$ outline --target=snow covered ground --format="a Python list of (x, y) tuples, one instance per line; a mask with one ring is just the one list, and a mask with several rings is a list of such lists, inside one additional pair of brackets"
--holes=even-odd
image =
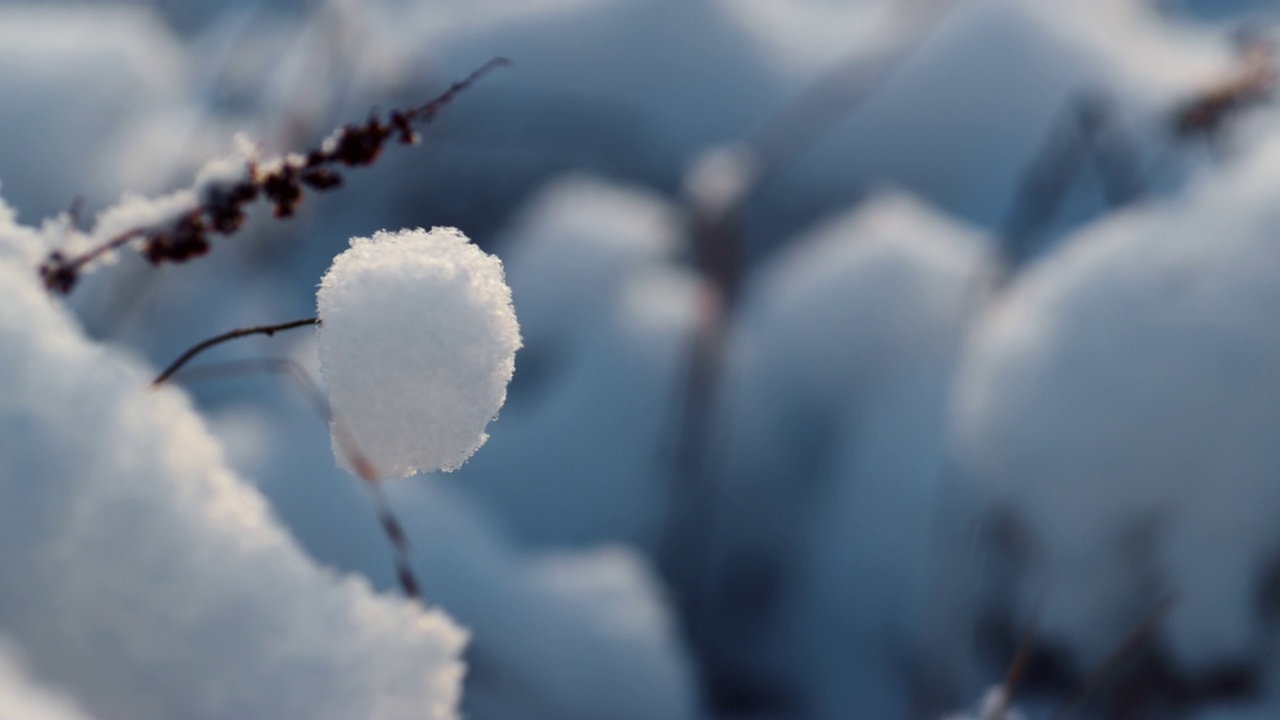
[[(1271, 105), (1280, 4), (1183, 0), (317, 0), (0, 2), (0, 422), (0, 718), (402, 717), (495, 719), (1045, 717), (1083, 695), (1085, 716), (1112, 718), (1253, 718), (1280, 714), (1280, 329), (1280, 120)], [(196, 206), (248, 179), (304, 168), (306, 157), (264, 159), (317, 146), (336, 127), (423, 102), (496, 55), (515, 61), (460, 94), (409, 148), (390, 141), (370, 167), (341, 166), (342, 186), (322, 194), (304, 180), (296, 216), (280, 220), (258, 199), (241, 228), (189, 263), (152, 266), (127, 247), (84, 266), (69, 297), (47, 291), (35, 269), (51, 250), (71, 255), (131, 228), (176, 229)], [(315, 317), (322, 323), (214, 347), (158, 390), (147, 382), (186, 347), (221, 331)], [(1002, 683), (1021, 643), (1030, 658), (1012, 691)], [(421, 600), (401, 598), (406, 571), (419, 583)]]

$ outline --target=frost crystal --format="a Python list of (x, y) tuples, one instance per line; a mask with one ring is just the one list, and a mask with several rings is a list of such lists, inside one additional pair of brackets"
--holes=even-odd
[(486, 441), (485, 427), (503, 405), (521, 339), (500, 260), (479, 250), (459, 231), (450, 227), (375, 233), (374, 238), (354, 238), (349, 249), (338, 256), (322, 280), (317, 298), (321, 326), (318, 336), (321, 371), (329, 387), (335, 425), (334, 448), (340, 464), (353, 470), (337, 431), (337, 422), (349, 433), (360, 451), (372, 462), (379, 478), (402, 477), (421, 471), (455, 470)]

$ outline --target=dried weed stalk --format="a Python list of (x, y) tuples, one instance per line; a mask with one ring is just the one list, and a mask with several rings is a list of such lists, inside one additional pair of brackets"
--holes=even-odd
[(320, 192), (336, 189), (344, 180), (338, 168), (367, 166), (376, 161), (387, 141), (393, 138), (401, 145), (415, 145), (421, 140), (414, 127), (431, 123), (445, 106), (491, 71), (510, 64), (506, 58), (494, 58), (424, 105), (391, 111), (384, 121), (375, 111), (363, 124), (349, 124), (337, 130), (315, 149), (265, 161), (247, 159), (244, 172), (196, 183), (193, 203), (160, 222), (134, 227), (111, 235), (81, 253), (71, 255), (55, 250), (49, 254), (38, 270), (47, 289), (64, 294), (71, 292), (86, 266), (127, 245), (138, 244), (144, 257), (155, 266), (165, 262), (181, 263), (208, 253), (210, 234), (231, 235), (239, 229), (246, 219), (245, 206), (262, 196), (272, 203), (275, 218), (292, 217), (307, 188)]

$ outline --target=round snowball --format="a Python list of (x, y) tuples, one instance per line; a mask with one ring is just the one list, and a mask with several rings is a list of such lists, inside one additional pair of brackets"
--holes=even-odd
[(381, 478), (402, 477), (422, 471), (455, 470), (486, 441), (485, 427), (502, 406), (514, 368), (514, 356), (522, 341), (500, 260), (479, 250), (457, 229), (437, 227), (428, 232), (420, 229), (376, 233), (373, 238), (352, 238), (350, 248), (337, 256), (320, 283), (317, 299), (320, 322), (318, 337), (321, 372), (329, 388), (334, 427), (334, 451), (340, 465), (353, 471), (338, 423)]

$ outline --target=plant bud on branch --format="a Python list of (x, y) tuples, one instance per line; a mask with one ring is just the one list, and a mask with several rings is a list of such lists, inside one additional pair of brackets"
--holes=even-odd
[(387, 141), (394, 137), (399, 144), (416, 144), (420, 139), (413, 125), (431, 123), (445, 106), (491, 71), (510, 64), (506, 58), (494, 58), (424, 105), (392, 111), (385, 122), (375, 111), (363, 124), (349, 124), (335, 131), (314, 150), (260, 161), (249, 151), (243, 151), (240, 158), (214, 160), (198, 174), (193, 187), (150, 201), (128, 197), (102, 214), (92, 232), (81, 236), (89, 248), (77, 254), (53, 250), (38, 269), (46, 288), (62, 294), (70, 293), (85, 270), (127, 244), (135, 244), (151, 264), (186, 262), (210, 251), (209, 234), (231, 235), (245, 223), (245, 207), (262, 195), (272, 203), (275, 218), (292, 217), (304, 195), (304, 187), (321, 192), (339, 187), (344, 179), (337, 168), (365, 166), (375, 162)]

